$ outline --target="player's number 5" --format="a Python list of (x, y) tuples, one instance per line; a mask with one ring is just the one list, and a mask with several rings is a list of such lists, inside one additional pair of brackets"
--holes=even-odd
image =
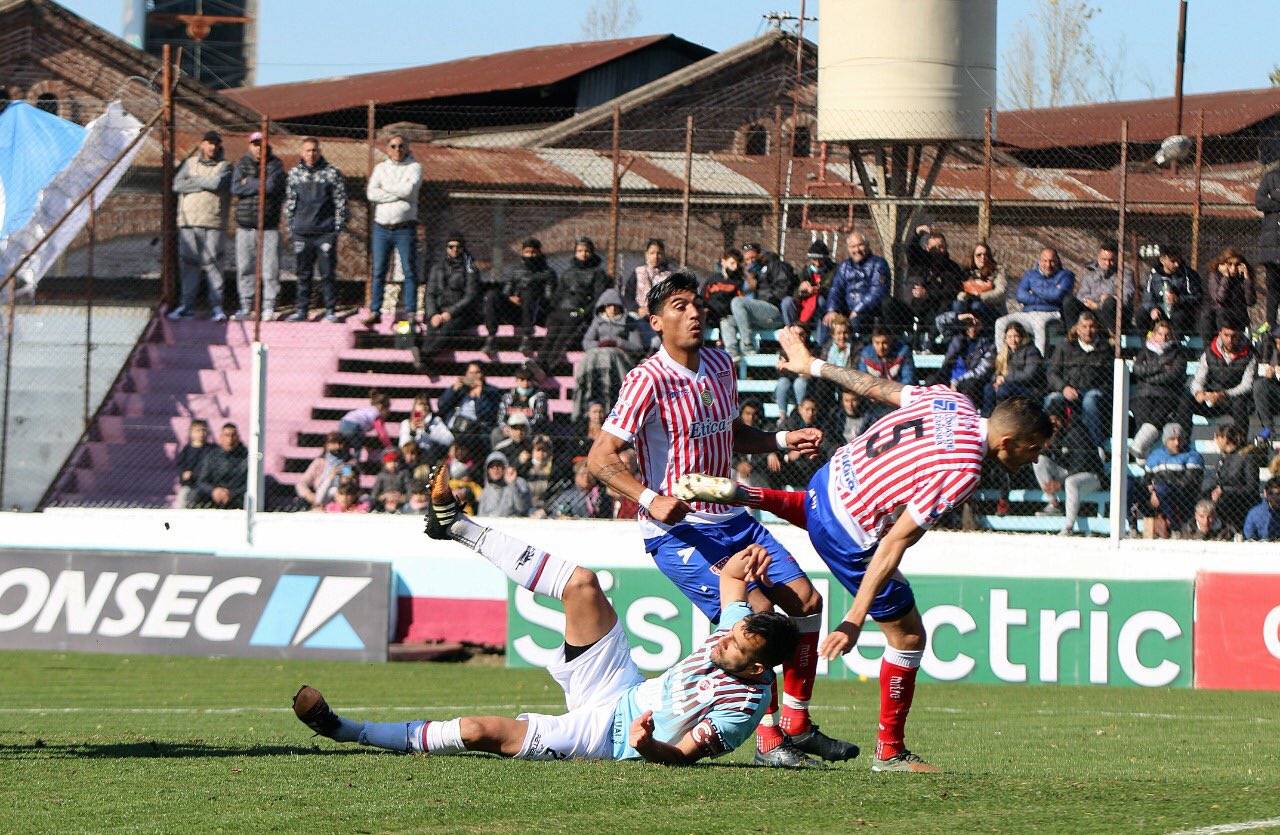
[(905, 433), (909, 430), (913, 430), (916, 440), (923, 438), (924, 432), (924, 418), (917, 418), (910, 421), (894, 426), (891, 438), (881, 446), (876, 445), (879, 435), (878, 431), (871, 434), (868, 438), (866, 444), (866, 452), (867, 458), (872, 459), (897, 446), (902, 440)]

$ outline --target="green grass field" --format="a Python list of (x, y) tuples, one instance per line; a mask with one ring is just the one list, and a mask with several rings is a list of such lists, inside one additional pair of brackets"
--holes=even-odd
[[(544, 672), (508, 672), (494, 663), (366, 665), (0, 651), (0, 832), (133, 830), (242, 832), (277, 830), (320, 832), (488, 831), (807, 832), (872, 829), (883, 832), (1164, 832), (1280, 817), (1280, 694), (1039, 686), (921, 685), (908, 731), (914, 748), (947, 770), (943, 775), (872, 775), (865, 758), (820, 771), (797, 773), (752, 768), (746, 749), (713, 764), (680, 770), (639, 763), (513, 762), (477, 755), (438, 759), (397, 755), (313, 738), (289, 711), (289, 698), (302, 681), (321, 688), (338, 711), (364, 719), (446, 718), (463, 713), (558, 712), (562, 695)], [(819, 683), (814, 703), (824, 729), (869, 747), (874, 738), (878, 685)]]

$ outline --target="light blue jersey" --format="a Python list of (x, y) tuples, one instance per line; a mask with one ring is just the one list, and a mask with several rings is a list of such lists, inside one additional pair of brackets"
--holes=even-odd
[(729, 752), (744, 742), (757, 727), (770, 702), (772, 677), (763, 682), (746, 681), (726, 673), (713, 664), (710, 657), (712, 648), (736, 623), (753, 612), (745, 602), (737, 602), (725, 608), (721, 618), (721, 628), (710, 635), (698, 649), (661, 675), (629, 688), (618, 702), (613, 724), (613, 754), (615, 759), (636, 759), (642, 757), (629, 743), (630, 726), (645, 711), (653, 711), (654, 739), (674, 745), (691, 731), (705, 755), (714, 757)]

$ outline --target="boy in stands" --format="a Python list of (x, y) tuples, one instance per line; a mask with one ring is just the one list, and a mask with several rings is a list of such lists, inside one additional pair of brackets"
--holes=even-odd
[[(940, 770), (905, 748), (904, 729), (927, 636), (910, 585), (897, 568), (904, 554), (947, 511), (963, 502), (977, 487), (984, 461), (996, 461), (1011, 473), (1034, 461), (1053, 436), (1052, 424), (1040, 406), (1023, 397), (1007, 398), (984, 420), (969, 399), (945, 386), (917, 387), (828, 364), (811, 356), (798, 332), (789, 329), (778, 332), (787, 370), (828, 380), (847, 390), (896, 408), (836, 453), (810, 480), (807, 492), (744, 487), (725, 477), (691, 474), (677, 481), (673, 493), (686, 501), (715, 502), (763, 509), (807, 530), (812, 545), (842, 585), (856, 597), (842, 624), (824, 639), (820, 654), (831, 661), (853, 649), (868, 615), (878, 623), (888, 640), (881, 667), (881, 708), (874, 771), (934, 772)], [(892, 514), (905, 507), (895, 522)]]

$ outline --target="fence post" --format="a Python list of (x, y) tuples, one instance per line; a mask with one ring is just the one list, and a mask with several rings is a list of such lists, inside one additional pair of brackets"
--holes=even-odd
[(248, 479), (245, 502), (246, 542), (252, 546), (256, 514), (261, 510), (265, 496), (264, 437), (266, 401), (268, 346), (255, 341), (252, 350), (249, 442), (248, 457)]
[(161, 139), (161, 252), (162, 302), (169, 307), (174, 304), (176, 255), (175, 244), (176, 205), (172, 187), (174, 173), (175, 145), (173, 79), (171, 45), (164, 44), (162, 50), (162, 85), (163, 103), (161, 111), (164, 126)]
[(83, 428), (87, 431), (90, 421), (92, 329), (93, 304), (94, 300), (94, 258), (96, 238), (96, 198), (91, 194), (89, 199), (88, 236), (86, 274), (87, 285), (86, 292), (86, 312), (84, 378), (83, 417)]
[(1190, 263), (1198, 266), (1202, 210), (1202, 159), (1203, 153), (1204, 119), (1203, 109), (1198, 114), (1198, 127), (1196, 141), (1196, 150), (1194, 176), (1195, 188), (1195, 195), (1193, 207)]
[[(263, 287), (263, 271), (265, 227), (266, 173), (269, 150), (269, 119), (265, 114), (261, 120), (260, 134), (261, 132), (258, 180), (258, 200), (255, 257), (255, 290), (253, 315), (254, 323), (254, 343), (260, 342), (260, 335)], [(277, 284), (279, 272), (277, 255)]]
[(781, 213), (783, 182), (783, 156), (781, 104), (775, 104), (775, 151), (776, 157), (775, 176), (773, 194), (773, 223), (775, 232), (774, 251), (777, 252), (781, 246), (781, 241), (785, 231), (782, 227)]
[(990, 235), (992, 200), (992, 110), (989, 106), (985, 111), (984, 152), (984, 186), (983, 201), (979, 218), (979, 240), (988, 240)]
[[(1110, 480), (1110, 513), (1112, 520), (1109, 533), (1113, 546), (1118, 547), (1125, 535), (1128, 517), (1127, 510), (1128, 454), (1129, 449), (1128, 426), (1128, 366), (1122, 355), (1123, 331), (1122, 327), (1123, 271), (1124, 258), (1122, 252), (1117, 254), (1118, 265), (1117, 278), (1119, 292), (1117, 302), (1112, 402)], [(1127, 199), (1128, 119), (1122, 121), (1121, 132), (1120, 184), (1117, 240), (1122, 250), (1124, 246)]]
[(11, 389), (12, 361), (16, 308), (17, 279), (16, 274), (8, 289), (9, 293), (8, 297), (3, 400), (3, 418), (0, 422), (0, 511), (3, 511), (6, 482), (7, 451), (9, 435), (10, 399)]
[(617, 263), (618, 253), (620, 183), (620, 107), (615, 105), (613, 111), (612, 134), (612, 167), (610, 211), (609, 266), (608, 271), (611, 276), (617, 276), (619, 272)]
[[(374, 165), (376, 126), (375, 122), (376, 112), (376, 101), (370, 99), (367, 104), (367, 148), (366, 193), (368, 183), (371, 178)], [(365, 273), (372, 278), (372, 241), (374, 206), (366, 197), (366, 215), (365, 232), (366, 236), (365, 259)], [(371, 280), (365, 284), (365, 307), (369, 306), (371, 302)]]
[(688, 261), (692, 167), (693, 116), (688, 114), (686, 122), (685, 151), (685, 171), (682, 207), (682, 230), (680, 262), (682, 266), (688, 266)]

